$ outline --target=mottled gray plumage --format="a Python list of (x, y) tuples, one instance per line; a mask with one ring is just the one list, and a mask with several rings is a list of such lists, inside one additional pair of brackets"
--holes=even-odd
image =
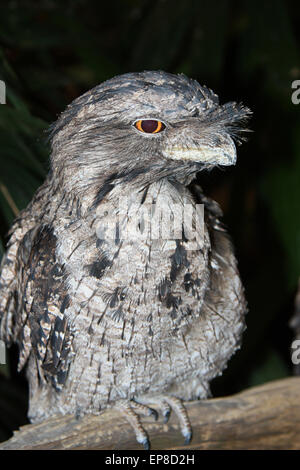
[[(200, 188), (192, 182), (196, 172), (220, 165), (234, 164), (236, 156), (232, 137), (238, 135), (240, 122), (247, 118), (250, 110), (234, 103), (219, 105), (218, 98), (212, 91), (185, 76), (156, 72), (143, 72), (116, 77), (96, 87), (74, 101), (59, 118), (51, 130), (52, 148), (50, 173), (30, 204), (14, 222), (1, 273), (0, 337), (8, 343), (17, 342), (20, 349), (19, 369), (26, 364), (30, 390), (29, 418), (35, 422), (57, 414), (98, 414), (106, 407), (121, 404), (135, 426), (139, 441), (146, 439), (134, 416), (132, 409), (147, 410), (138, 404), (158, 403), (167, 413), (169, 404), (177, 409), (184, 434), (188, 434), (188, 424), (177, 399), (188, 400), (209, 396), (209, 382), (222, 372), (231, 356), (238, 347), (244, 327), (245, 302), (241, 283), (230, 241), (220, 221), (221, 211), (215, 202), (204, 196)], [(125, 197), (134, 208), (128, 217), (134, 218), (143, 205), (156, 203), (162, 210), (172, 204), (204, 204), (205, 222), (201, 249), (189, 249), (189, 239), (159, 240), (100, 239), (97, 230), (118, 211), (119, 199)], [(157, 134), (146, 134), (137, 130), (133, 123), (144, 119), (161, 120), (166, 128)]]

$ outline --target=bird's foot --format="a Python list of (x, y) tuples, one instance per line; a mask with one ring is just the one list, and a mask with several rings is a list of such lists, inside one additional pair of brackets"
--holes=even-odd
[(142, 444), (145, 450), (150, 450), (150, 442), (147, 433), (141, 423), (139, 414), (143, 414), (145, 416), (153, 416), (156, 421), (158, 419), (158, 415), (157, 411), (147, 406), (137, 402), (133, 400), (128, 401), (126, 400), (118, 402), (116, 406), (123, 414), (131, 425), (135, 433), (137, 441)]
[(190, 444), (192, 437), (192, 429), (191, 425), (186, 409), (183, 404), (181, 400), (173, 396), (161, 396), (151, 400), (151, 403), (158, 406), (162, 411), (164, 418), (164, 423), (168, 422), (171, 410), (175, 413), (179, 421), (180, 427), (181, 432), (184, 438), (185, 445)]
[[(118, 402), (116, 406), (124, 415), (132, 427), (135, 433), (137, 441), (138, 442), (143, 445), (145, 450), (150, 450), (150, 443), (149, 438), (141, 422), (139, 414), (146, 416), (153, 416), (156, 421), (158, 419), (158, 415), (157, 411), (147, 405), (148, 403), (143, 399), (143, 403), (132, 400), (128, 401), (126, 400)], [(184, 438), (184, 442), (186, 445), (190, 443), (192, 438), (192, 429), (187, 412), (181, 400), (172, 396), (162, 396), (149, 399), (149, 403), (154, 404), (160, 409), (164, 418), (164, 423), (168, 422), (172, 409), (179, 420), (181, 432)]]

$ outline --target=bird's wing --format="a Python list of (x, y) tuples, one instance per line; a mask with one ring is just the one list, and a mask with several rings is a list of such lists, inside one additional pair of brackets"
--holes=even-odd
[[(221, 209), (217, 203), (203, 194), (201, 187), (194, 183), (191, 189), (198, 203), (203, 203), (205, 208), (204, 215), (210, 236), (211, 248), (211, 259), (215, 266), (219, 266), (220, 269), (214, 270), (211, 281), (212, 288), (208, 290), (206, 297), (205, 308), (224, 308), (224, 304), (230, 306), (231, 310), (235, 312), (234, 319), (235, 322), (241, 322), (247, 311), (247, 304), (244, 294), (244, 290), (239, 273), (232, 243), (225, 227), (221, 220), (223, 214)], [(217, 296), (223, 298), (223, 303), (217, 300)]]
[(65, 380), (70, 362), (72, 343), (72, 339), (65, 316), (64, 311), (69, 305), (69, 297), (66, 291), (64, 267), (56, 260), (56, 238), (51, 227), (43, 225), (37, 225), (27, 230), (21, 241), (15, 242), (10, 246), (3, 260), (1, 278), (3, 282), (2, 291), (3, 300), (1, 308), (1, 337), (9, 343), (13, 341), (18, 343), (20, 351), (19, 360), (19, 370), (23, 367), (30, 355), (34, 355), (41, 380), (51, 380), (55, 388), (61, 388)]
[(5, 341), (8, 346), (13, 342), (16, 331), (18, 328), (16, 320), (18, 293), (18, 250), (21, 242), (28, 231), (33, 227), (34, 223), (30, 218), (27, 210), (24, 210), (15, 221), (9, 233), (10, 237), (7, 247), (6, 253), (4, 254), (1, 262), (0, 283), (0, 339)]
[(218, 203), (204, 194), (201, 187), (196, 183), (191, 183), (191, 189), (192, 193), (197, 203), (202, 203), (205, 207), (205, 212), (204, 214), (207, 219), (208, 224), (207, 224), (209, 228), (219, 231), (226, 232), (223, 224), (221, 220), (223, 215), (222, 209), (220, 207)]
[[(13, 342), (18, 333), (19, 326), (18, 315), (18, 298), (20, 293), (19, 288), (19, 268), (22, 261), (19, 258), (19, 249), (25, 237), (38, 223), (41, 212), (40, 208), (45, 195), (47, 191), (46, 181), (38, 190), (28, 207), (21, 211), (15, 220), (9, 232), (9, 240), (4, 254), (1, 261), (0, 272), (0, 339), (9, 345)], [(27, 236), (27, 241), (30, 242), (30, 237)]]

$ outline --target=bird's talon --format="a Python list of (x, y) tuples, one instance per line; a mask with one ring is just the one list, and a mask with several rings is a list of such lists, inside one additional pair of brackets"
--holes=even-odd
[(149, 415), (152, 416), (153, 416), (154, 420), (157, 421), (159, 416), (157, 411), (155, 409), (151, 408), (149, 408)]
[(150, 450), (150, 443), (149, 439), (145, 439), (142, 443), (142, 444), (144, 448), (144, 450)]
[(185, 440), (184, 441), (184, 445), (186, 445), (190, 444), (190, 443), (192, 439), (192, 432), (190, 432), (185, 435), (184, 436)]
[(170, 410), (166, 411), (163, 415), (164, 417), (164, 421), (162, 421), (166, 424), (169, 420), (170, 416)]

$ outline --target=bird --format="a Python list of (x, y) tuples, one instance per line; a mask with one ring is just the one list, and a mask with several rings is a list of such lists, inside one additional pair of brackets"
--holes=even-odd
[(206, 196), (198, 182), (202, 172), (236, 164), (236, 145), (243, 141), (242, 132), (252, 111), (241, 103), (231, 102), (220, 104), (218, 96), (209, 88), (184, 75), (157, 71), (144, 71), (119, 75), (105, 81), (74, 100), (60, 115), (49, 131), (51, 149), (49, 174), (27, 207), (20, 212), (12, 226), (1, 266), (0, 287), (0, 338), (9, 346), (15, 342), (19, 348), (18, 370), (25, 368), (29, 387), (28, 417), (33, 424), (55, 416), (70, 414), (80, 417), (88, 414), (99, 415), (107, 408), (117, 408), (131, 422), (137, 441), (147, 449), (151, 446), (140, 417), (150, 415), (157, 419), (159, 409), (166, 422), (172, 410), (177, 417), (186, 443), (192, 439), (192, 429), (183, 401), (210, 398), (210, 382), (224, 371), (230, 358), (241, 345), (247, 305), (233, 246), (222, 219), (222, 210), (214, 200)]

